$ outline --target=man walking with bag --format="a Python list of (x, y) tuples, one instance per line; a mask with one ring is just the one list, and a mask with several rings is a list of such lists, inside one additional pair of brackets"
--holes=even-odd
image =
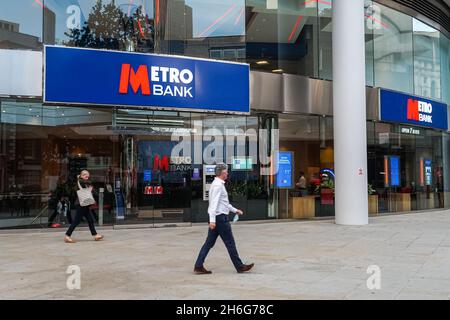
[(240, 273), (250, 271), (254, 265), (253, 263), (248, 265), (243, 264), (238, 254), (230, 223), (228, 217), (229, 211), (242, 216), (242, 211), (235, 208), (229, 203), (228, 196), (225, 186), (225, 182), (228, 177), (228, 168), (226, 164), (221, 163), (216, 165), (215, 172), (216, 177), (211, 185), (209, 192), (209, 205), (208, 209), (209, 219), (209, 227), (207, 239), (201, 249), (194, 267), (194, 273), (199, 274), (211, 274), (212, 272), (204, 268), (204, 262), (210, 250), (214, 245), (219, 235), (221, 237), (227, 249), (234, 266), (239, 274)]

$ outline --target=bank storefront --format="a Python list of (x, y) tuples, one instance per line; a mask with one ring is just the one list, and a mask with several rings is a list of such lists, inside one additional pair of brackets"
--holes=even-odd
[[(226, 161), (229, 165), (230, 177), (227, 186), (233, 204), (245, 211), (244, 219), (310, 219), (334, 216), (334, 157), (331, 48), (332, 1), (215, 1), (195, 0), (177, 1), (19, 0), (0, 4), (0, 228), (47, 226), (48, 217), (54, 213), (62, 199), (73, 206), (76, 189), (74, 180), (80, 169), (88, 169), (101, 196), (93, 209), (100, 224), (156, 224), (206, 222), (208, 191), (215, 161)], [(450, 146), (447, 105), (450, 101), (450, 33), (432, 21), (420, 21), (389, 2), (366, 1), (366, 59), (368, 172), (369, 214), (378, 214), (450, 207)], [(62, 213), (54, 222), (68, 220)]]
[[(61, 199), (73, 204), (76, 194), (75, 178), (81, 169), (88, 169), (96, 187), (100, 192), (98, 204), (92, 208), (101, 224), (143, 223), (148, 224), (193, 223), (207, 220), (208, 188), (214, 177), (214, 163), (222, 161), (229, 163), (230, 179), (227, 185), (232, 203), (245, 211), (247, 220), (330, 217), (334, 215), (334, 159), (331, 83), (299, 76), (266, 74), (249, 70), (248, 65), (199, 59), (51, 46), (46, 46), (42, 60), (44, 68), (43, 102), (25, 103), (15, 100), (2, 99), (2, 179), (1, 218), (2, 227), (33, 226), (45, 225)], [(367, 116), (370, 214), (376, 214), (441, 208), (448, 204), (445, 189), (448, 163), (445, 158), (448, 124), (447, 105), (435, 101), (377, 88), (367, 88)], [(55, 221), (65, 222), (67, 218), (61, 215)]]

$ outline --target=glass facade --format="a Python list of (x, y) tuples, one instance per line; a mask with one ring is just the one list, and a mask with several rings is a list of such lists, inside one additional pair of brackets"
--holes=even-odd
[(385, 7), (379, 6), (380, 18), (379, 22), (373, 30), (374, 44), (374, 86), (387, 88), (408, 93), (413, 93), (413, 81), (414, 77), (413, 72), (413, 21), (411, 17), (389, 8)]
[(54, 30), (53, 37), (46, 37), (46, 44), (55, 44), (69, 46), (147, 52), (153, 52), (154, 48), (154, 29), (153, 20), (154, 16), (153, 1), (141, 1), (135, 3), (123, 0), (113, 1), (106, 0), (102, 1), (92, 0), (78, 1), (66, 0), (62, 1), (52, 0), (45, 0), (44, 4), (48, 11), (53, 12), (55, 17), (52, 26)]
[[(290, 115), (255, 111), (246, 116), (154, 110), (64, 106), (42, 106), (42, 99), (0, 96), (0, 228), (46, 223), (47, 212), (55, 212), (59, 200), (66, 197), (72, 204), (76, 196), (74, 182), (76, 174), (81, 168), (89, 168), (97, 189), (103, 188), (103, 223), (147, 223), (200, 222), (206, 220), (207, 198), (207, 154), (214, 158), (221, 156), (230, 164), (230, 180), (227, 185), (232, 202), (247, 213), (242, 219), (311, 218), (334, 215), (334, 166), (333, 119), (319, 114)], [(0, 49), (41, 51), (44, 44), (88, 48), (199, 57), (250, 63), (251, 70), (273, 73), (285, 73), (332, 81), (332, 1), (290, 0), (39, 0), (0, 1)], [(414, 135), (405, 132), (399, 124), (368, 122), (368, 144), (370, 211), (374, 213), (409, 211), (450, 206), (449, 149), (448, 133), (419, 127)], [(415, 18), (373, 1), (365, 0), (366, 85), (385, 88), (450, 103), (450, 40), (443, 34)], [(280, 129), (278, 138), (270, 137), (268, 154), (277, 144), (282, 152), (292, 152), (294, 185), (287, 189), (276, 189), (273, 175), (260, 174), (267, 166), (252, 157), (252, 146), (261, 147), (260, 129)], [(195, 137), (179, 157), (164, 167), (164, 157), (170, 155), (178, 143), (172, 140), (174, 132), (181, 137), (202, 132), (201, 139)], [(213, 136), (215, 132), (225, 133), (229, 131), (234, 138), (221, 148)], [(124, 212), (123, 219), (116, 211), (119, 202), (123, 202)], [(192, 163), (193, 158), (199, 158), (201, 165)], [(117, 199), (117, 189), (124, 199)], [(241, 160), (248, 164), (241, 168)], [(99, 207), (93, 209), (98, 216)]]
[(421, 22), (413, 18), (413, 30), (414, 34), (413, 38), (414, 42), (414, 93), (418, 95), (431, 98), (435, 100), (441, 100), (441, 75), (440, 52), (439, 43), (440, 37), (440, 33), (436, 30)]
[(251, 64), (254, 69), (282, 73), (300, 74), (318, 78), (318, 21), (317, 2), (292, 0), (286, 1), (256, 1), (246, 1), (248, 16), (246, 23), (246, 38), (247, 62)]
[(450, 40), (442, 34), (440, 36), (440, 45), (441, 51), (440, 55), (441, 61), (441, 81), (442, 97), (442, 101), (447, 104), (450, 104)]
[[(253, 70), (300, 75), (328, 80), (332, 80), (332, 0), (325, 1), (295, 0), (284, 1), (262, 0), (140, 0), (136, 1), (120, 0), (41, 0), (21, 0), (0, 3), (0, 49), (24, 49), (41, 50), (43, 43), (70, 46), (179, 55), (247, 62)], [(366, 85), (386, 88), (449, 102), (449, 39), (443, 34), (417, 19), (373, 1), (365, 0), (366, 58)]]

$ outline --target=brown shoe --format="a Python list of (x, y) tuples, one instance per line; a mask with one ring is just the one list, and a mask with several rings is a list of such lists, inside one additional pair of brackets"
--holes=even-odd
[(237, 271), (238, 273), (242, 273), (250, 271), (253, 268), (254, 264), (255, 263), (250, 263), (252, 264), (246, 265), (245, 264), (240, 267)]
[(194, 273), (197, 274), (212, 274), (212, 272), (207, 270), (203, 267), (197, 268), (196, 266), (194, 269)]

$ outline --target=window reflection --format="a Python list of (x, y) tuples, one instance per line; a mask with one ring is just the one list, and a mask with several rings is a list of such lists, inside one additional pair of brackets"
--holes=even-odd
[[(81, 1), (73, 0), (46, 0), (45, 5), (56, 14), (56, 18), (53, 22), (56, 30), (54, 40), (50, 37), (46, 39), (45, 43), (81, 47), (147, 52), (153, 52), (154, 44), (154, 19), (153, 0), (122, 1), (96, 0), (85, 0)], [(52, 24), (47, 18), (46, 24)]]
[(375, 85), (409, 93), (413, 93), (413, 54), (412, 31), (412, 19), (407, 15), (386, 7), (380, 5), (380, 14), (381, 20), (378, 21), (378, 27), (373, 30), (374, 36), (374, 57), (375, 79)]
[[(17, 0), (13, 1), (0, 1), (0, 49), (14, 49), (41, 50), (42, 46), (42, 27), (43, 5), (41, 1), (37, 0)], [(48, 10), (44, 10), (44, 14), (46, 17), (51, 16), (51, 12)]]
[(450, 41), (447, 37), (440, 33), (441, 61), (441, 70), (442, 92), (442, 99), (445, 103), (450, 104)]
[(230, 1), (220, 0), (211, 1), (203, 0), (189, 0), (185, 1), (173, 0), (155, 1), (155, 23), (156, 34), (155, 53), (175, 54), (206, 58), (221, 59), (235, 61), (245, 61), (245, 0), (234, 0)]
[(319, 18), (319, 28), (320, 32), (319, 37), (319, 74), (320, 78), (331, 80), (332, 78), (332, 1), (318, 2)]
[(246, 36), (247, 48), (247, 61), (253, 68), (263, 70), (280, 73), (291, 73), (316, 77), (318, 73), (317, 62), (318, 52), (317, 1), (279, 1), (277, 6), (271, 6), (271, 1), (247, 1), (247, 32)]
[[(64, 196), (73, 204), (76, 197), (75, 179), (81, 168), (88, 168), (96, 188), (113, 185), (114, 177), (119, 171), (118, 135), (114, 135), (108, 127), (112, 120), (112, 110), (98, 111), (94, 109), (70, 107), (44, 107), (39, 103), (31, 103), (15, 101), (0, 101), (1, 106), (0, 139), (0, 150), (2, 155), (0, 159), (0, 227), (4, 228), (22, 225), (32, 225), (33, 219), (36, 225), (43, 223), (56, 207), (57, 202)], [(113, 194), (105, 189), (104, 202), (108, 209), (113, 207)], [(111, 223), (113, 218), (111, 210), (105, 210), (105, 223)], [(43, 215), (42, 219), (35, 220), (39, 215)], [(60, 217), (62, 223), (65, 218)]]
[(414, 82), (415, 94), (435, 99), (441, 99), (440, 66), (439, 33), (438, 31), (423, 23), (413, 18), (414, 44)]
[(234, 36), (240, 36), (245, 34), (245, 0), (230, 0), (226, 1), (220, 0), (186, 0), (186, 6), (190, 7), (192, 11), (193, 31), (193, 38), (217, 37)]

